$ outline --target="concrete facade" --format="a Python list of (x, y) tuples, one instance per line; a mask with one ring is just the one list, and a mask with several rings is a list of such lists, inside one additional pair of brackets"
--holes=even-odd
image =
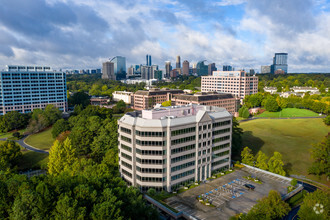
[(192, 105), (181, 106), (163, 107), (155, 109), (132, 112), (128, 113), (118, 120), (119, 160), (121, 176), (131, 185), (138, 187), (144, 191), (152, 187), (158, 190), (165, 190), (171, 192), (181, 185), (189, 182), (202, 181), (210, 177), (212, 173), (230, 168), (230, 163), (232, 132), (232, 115), (223, 108), (210, 106)]
[(122, 100), (127, 104), (131, 104), (131, 101), (133, 93), (132, 92), (122, 91), (115, 91), (113, 94), (112, 92), (113, 98), (114, 101), (118, 101)]

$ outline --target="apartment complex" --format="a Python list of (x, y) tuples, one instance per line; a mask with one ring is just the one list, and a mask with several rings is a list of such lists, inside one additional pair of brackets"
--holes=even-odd
[(176, 94), (180, 94), (185, 93), (181, 90), (175, 89), (172, 90), (168, 89), (152, 89), (148, 91), (141, 90), (137, 91), (133, 96), (133, 108), (137, 110), (150, 109), (154, 107), (158, 104), (171, 99), (172, 95)]
[(201, 91), (204, 92), (215, 91), (223, 93), (230, 93), (243, 100), (246, 95), (254, 94), (258, 92), (258, 77), (245, 72), (246, 71), (213, 71), (213, 76), (202, 76), (201, 83)]
[(120, 171), (122, 177), (131, 185), (138, 187), (144, 191), (152, 187), (158, 190), (165, 190), (171, 192), (181, 185), (189, 182), (202, 181), (210, 177), (212, 173), (218, 172), (228, 169), (230, 166), (232, 131), (232, 115), (223, 108), (211, 106), (193, 105), (162, 107), (149, 110), (136, 111), (125, 114), (122, 118), (118, 120), (119, 159)]
[(67, 111), (67, 99), (66, 78), (65, 73), (52, 70), (50, 67), (36, 66), (24, 66), (8, 65), (5, 70), (0, 72), (0, 115), (3, 115), (11, 111), (17, 111), (23, 113), (27, 113), (32, 111), (35, 109), (44, 109), (47, 105), (51, 104), (63, 111)]
[(216, 92), (198, 92), (200, 93), (190, 94), (183, 94), (173, 95), (172, 99), (172, 105), (178, 105), (197, 104), (211, 106), (221, 107), (224, 108), (233, 115), (238, 112), (238, 110), (240, 106), (240, 99), (235, 97), (231, 94), (220, 93)]

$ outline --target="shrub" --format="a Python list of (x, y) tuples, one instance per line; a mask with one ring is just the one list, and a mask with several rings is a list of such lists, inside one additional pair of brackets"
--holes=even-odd
[(297, 179), (292, 179), (291, 181), (291, 185), (294, 186), (298, 185), (297, 184)]
[(323, 120), (326, 125), (330, 125), (330, 115), (328, 115), (328, 116), (323, 119)]

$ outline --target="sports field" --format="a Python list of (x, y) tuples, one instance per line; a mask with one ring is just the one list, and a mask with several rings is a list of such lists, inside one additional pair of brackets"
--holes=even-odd
[(52, 136), (51, 132), (52, 130), (52, 128), (50, 128), (46, 130), (39, 133), (34, 134), (29, 136), (25, 139), (25, 142), (29, 145), (38, 149), (45, 150), (49, 150), (55, 140)]
[(286, 117), (315, 117), (319, 116), (318, 114), (312, 111), (306, 109), (290, 108), (286, 108), (278, 112), (270, 112), (266, 111), (259, 115), (254, 117), (267, 117), (271, 118)]
[(303, 175), (317, 181), (321, 181), (316, 177), (307, 175), (307, 169), (312, 163), (309, 150), (311, 149), (313, 143), (318, 143), (330, 132), (330, 128), (324, 124), (321, 118), (317, 118), (315, 119), (261, 119), (241, 122), (240, 125), (244, 132), (243, 137), (243, 147), (247, 146), (252, 149), (255, 155), (260, 150), (268, 156), (272, 156), (273, 152), (276, 151), (280, 152), (283, 156), (283, 160), (287, 170), (291, 174)]

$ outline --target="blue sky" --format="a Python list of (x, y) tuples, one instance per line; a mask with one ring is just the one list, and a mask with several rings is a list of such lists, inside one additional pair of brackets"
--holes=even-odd
[(187, 60), (192, 63), (202, 60), (209, 62), (215, 62), (218, 67), (225, 64), (231, 64), (237, 69), (244, 69), (254, 68), (260, 72), (260, 65), (270, 65), (275, 52), (289, 52), (289, 72), (330, 72), (330, 1), (324, 0), (200, 0), (82, 0), (0, 0), (0, 68), (4, 68), (5, 64), (26, 64), (49, 65), (55, 68), (70, 69), (99, 68), (104, 61), (111, 57), (118, 55), (125, 56), (128, 64), (144, 64), (146, 54), (151, 54), (153, 62), (163, 68), (164, 62), (168, 60), (174, 62), (177, 55), (181, 55), (181, 60)]

